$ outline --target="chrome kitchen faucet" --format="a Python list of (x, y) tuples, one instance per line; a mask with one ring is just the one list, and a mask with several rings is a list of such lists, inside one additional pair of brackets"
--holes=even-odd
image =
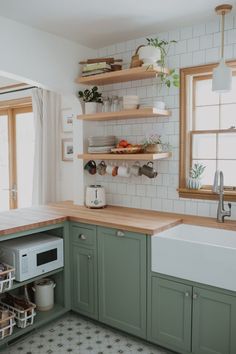
[(224, 179), (223, 172), (218, 170), (216, 170), (214, 180), (213, 189), (212, 187), (213, 192), (218, 194), (219, 195), (219, 199), (217, 211), (217, 221), (222, 223), (223, 222), (225, 217), (231, 217), (231, 203), (228, 203), (229, 210), (227, 212), (224, 208)]

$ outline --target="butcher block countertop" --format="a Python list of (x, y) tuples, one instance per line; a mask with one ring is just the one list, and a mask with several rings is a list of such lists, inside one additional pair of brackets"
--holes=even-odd
[(0, 213), (0, 236), (42, 227), (53, 224), (57, 224), (66, 221), (72, 221), (85, 223), (114, 228), (146, 234), (152, 235), (182, 223), (198, 225), (209, 227), (222, 228), (236, 231), (236, 221), (227, 220), (224, 224), (218, 223), (216, 219), (210, 218), (177, 214), (138, 209), (129, 208), (114, 206), (108, 206), (103, 209), (89, 209), (83, 206), (74, 205), (71, 201), (66, 201), (44, 206), (13, 210)]

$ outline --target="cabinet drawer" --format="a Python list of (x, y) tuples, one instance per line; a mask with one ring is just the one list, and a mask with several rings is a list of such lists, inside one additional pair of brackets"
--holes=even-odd
[(97, 227), (84, 224), (72, 224), (71, 228), (72, 236), (72, 241), (77, 244), (91, 247), (94, 247), (96, 243), (96, 228)]

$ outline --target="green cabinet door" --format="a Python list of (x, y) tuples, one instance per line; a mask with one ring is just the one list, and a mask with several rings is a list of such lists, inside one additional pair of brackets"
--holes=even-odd
[(99, 305), (99, 320), (102, 322), (137, 336), (146, 338), (146, 236), (141, 234), (129, 232), (124, 232), (113, 229), (98, 227), (98, 271)]
[(187, 285), (163, 279), (156, 276), (151, 276), (148, 310), (148, 340), (155, 343), (159, 344), (174, 350), (182, 352), (187, 352), (191, 350), (191, 333), (192, 287)]
[(73, 243), (72, 256), (72, 309), (76, 311), (89, 317), (97, 319), (98, 318), (97, 307), (97, 277), (96, 254), (93, 249), (87, 249), (74, 244)]
[(236, 298), (232, 296), (204, 289), (194, 288), (193, 291), (193, 341), (192, 346), (194, 354), (236, 354)]

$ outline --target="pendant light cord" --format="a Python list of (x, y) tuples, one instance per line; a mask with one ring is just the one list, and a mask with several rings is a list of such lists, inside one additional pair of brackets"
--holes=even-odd
[(225, 58), (224, 57), (224, 34), (225, 18), (225, 12), (222, 12), (222, 26), (221, 41), (221, 59)]

